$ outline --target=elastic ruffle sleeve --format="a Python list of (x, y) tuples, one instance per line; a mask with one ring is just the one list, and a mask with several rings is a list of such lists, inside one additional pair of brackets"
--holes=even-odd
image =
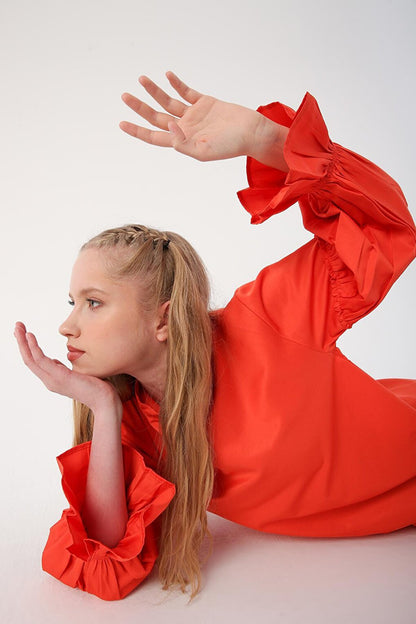
[(80, 513), (84, 501), (91, 443), (87, 442), (74, 447), (56, 458), (62, 475), (62, 488), (71, 507), (64, 510), (61, 519), (51, 528), (48, 540), (43, 553), (42, 566), (44, 570), (71, 587), (76, 587), (106, 600), (114, 600), (121, 599), (133, 590), (151, 571), (158, 554), (158, 541), (157, 518), (168, 505), (175, 493), (175, 486), (146, 467), (140, 454), (131, 447), (123, 445), (123, 454), (128, 512), (129, 516), (125, 534), (117, 546), (110, 548), (96, 540), (88, 538)]
[(393, 179), (371, 162), (331, 141), (316, 100), (307, 92), (297, 112), (279, 103), (259, 108), (260, 112), (274, 121), (290, 128), (284, 148), (284, 156), (290, 171), (286, 174), (249, 158), (247, 164), (249, 188), (238, 192), (239, 200), (252, 216), (252, 223), (260, 223), (296, 202), (300, 206), (305, 227), (315, 235), (315, 239), (280, 262), (265, 269), (254, 282), (237, 291), (239, 297), (290, 338), (319, 347), (330, 347), (342, 332), (375, 307), (384, 297), (393, 283), (416, 255), (416, 237), (414, 224), (401, 189)]

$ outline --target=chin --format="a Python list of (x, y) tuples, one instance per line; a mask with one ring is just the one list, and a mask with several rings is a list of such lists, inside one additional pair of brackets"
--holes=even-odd
[(72, 363), (72, 370), (78, 373), (95, 377), (105, 380), (106, 378), (121, 374), (121, 373), (110, 369), (106, 369), (90, 366), (83, 366), (77, 362)]

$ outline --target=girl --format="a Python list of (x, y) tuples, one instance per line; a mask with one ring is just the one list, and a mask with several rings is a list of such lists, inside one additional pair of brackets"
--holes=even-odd
[(201, 261), (190, 245), (176, 234), (133, 225), (107, 230), (85, 243), (75, 263), (70, 284), (71, 313), (59, 330), (66, 339), (72, 370), (45, 355), (22, 323), (17, 323), (15, 332), (24, 362), (50, 390), (74, 398), (75, 446), (58, 457), (64, 491), (70, 506), (51, 530), (43, 555), (43, 568), (65, 583), (109, 600), (123, 598), (148, 575), (157, 558), (164, 587), (191, 585), (192, 597), (200, 588), (199, 548), (207, 530), (206, 510), (261, 531), (300, 536), (355, 536), (392, 531), (416, 523), (416, 383), (403, 380), (374, 380), (347, 360), (335, 345), (339, 335), (376, 306), (415, 255), (415, 228), (398, 184), (372, 163), (332, 142), (313, 96), (307, 94), (296, 113), (278, 102), (254, 111), (196, 93), (169, 71), (169, 82), (183, 100), (173, 99), (145, 76), (139, 82), (166, 112), (159, 112), (126, 93), (123, 102), (158, 129), (152, 130), (122, 121), (122, 130), (148, 143), (171, 148), (200, 160), (221, 159), (247, 154), (249, 187), (238, 196), (256, 224), (299, 201), (305, 226), (315, 237), (282, 261), (265, 268), (252, 283), (240, 287), (225, 309), (208, 312), (208, 283)]

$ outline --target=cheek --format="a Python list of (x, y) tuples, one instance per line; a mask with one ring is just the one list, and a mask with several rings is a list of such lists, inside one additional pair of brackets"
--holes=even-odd
[(110, 315), (100, 317), (99, 322), (93, 323), (91, 325), (91, 336), (104, 342), (120, 342), (127, 341), (132, 335), (133, 326), (131, 321), (132, 320), (125, 316), (114, 315)]
[(125, 319), (113, 324), (109, 324), (108, 330), (106, 333), (106, 339), (107, 345), (114, 349), (117, 353), (118, 356), (128, 355), (138, 351), (145, 340), (145, 339), (142, 333), (138, 328), (136, 323), (130, 319)]

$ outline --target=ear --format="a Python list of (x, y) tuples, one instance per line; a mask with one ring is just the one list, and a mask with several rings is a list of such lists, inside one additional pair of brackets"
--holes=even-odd
[(158, 310), (157, 316), (156, 339), (160, 342), (166, 342), (168, 337), (168, 323), (169, 313), (170, 301), (167, 301), (160, 306)]

